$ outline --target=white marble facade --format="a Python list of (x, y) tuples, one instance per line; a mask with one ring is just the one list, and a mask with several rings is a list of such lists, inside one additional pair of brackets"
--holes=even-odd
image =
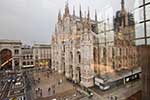
[[(59, 10), (58, 17), (58, 21), (55, 28), (55, 33), (52, 34), (51, 50), (52, 58), (52, 69), (57, 71), (60, 73), (64, 73), (66, 77), (67, 78), (74, 81), (74, 82), (86, 87), (90, 87), (94, 85), (93, 80), (96, 75), (101, 75), (106, 74), (126, 68), (138, 67), (137, 66), (137, 51), (135, 46), (129, 45), (122, 46), (113, 44), (118, 40), (115, 40), (114, 36), (115, 32), (114, 31), (110, 31), (112, 39), (113, 42), (107, 45), (101, 43), (103, 37), (99, 33), (100, 29), (97, 18), (97, 14), (95, 11), (95, 18), (93, 21), (90, 17), (90, 11), (88, 10), (87, 16), (82, 17), (82, 11), (80, 6), (79, 16), (78, 18), (75, 14), (75, 10), (73, 10), (73, 14), (71, 16), (69, 9), (68, 4), (66, 4), (65, 9), (63, 16), (62, 16), (60, 11)], [(125, 42), (127, 41), (121, 40)]]
[[(60, 73), (64, 73), (67, 78), (86, 87), (90, 87), (93, 86), (94, 69), (93, 68), (91, 65), (93, 64), (93, 46), (94, 40), (93, 42), (94, 37), (91, 25), (95, 25), (95, 29), (97, 26), (97, 19), (93, 20), (90, 19), (90, 14), (89, 10), (88, 13), (86, 17), (85, 18), (82, 16), (81, 7), (80, 10), (80, 17), (75, 16), (75, 12), (73, 9), (73, 15), (70, 15), (68, 4), (66, 4), (65, 11), (63, 15), (64, 16), (61, 16), (61, 12), (59, 12), (58, 17), (58, 21), (56, 25), (55, 32), (52, 36), (52, 45), (51, 43), (52, 51), (52, 68)], [(96, 15), (95, 19), (97, 17)]]

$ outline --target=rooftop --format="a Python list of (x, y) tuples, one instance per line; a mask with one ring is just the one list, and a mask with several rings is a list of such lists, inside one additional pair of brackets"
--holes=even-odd
[(0, 44), (22, 44), (21, 40), (12, 40), (4, 39), (0, 39)]
[(33, 48), (46, 48), (44, 47), (50, 48), (52, 46), (49, 44), (35, 44), (34, 43)]

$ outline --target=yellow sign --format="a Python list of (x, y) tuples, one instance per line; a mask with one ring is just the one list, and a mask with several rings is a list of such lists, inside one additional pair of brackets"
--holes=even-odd
[(17, 98), (13, 98), (10, 100), (17, 100)]

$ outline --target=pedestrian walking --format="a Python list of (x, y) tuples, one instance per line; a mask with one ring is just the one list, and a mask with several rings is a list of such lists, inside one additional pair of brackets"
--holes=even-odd
[(55, 88), (53, 91), (53, 94), (55, 94)]
[(40, 78), (37, 79), (40, 81)]
[(55, 89), (55, 85), (52, 85), (52, 88)]
[(40, 88), (38, 88), (38, 91), (40, 91)]
[(118, 99), (117, 96), (114, 96), (114, 100), (117, 100)]
[(111, 95), (110, 100), (113, 100), (113, 97)]
[(51, 92), (51, 88), (48, 88), (48, 94), (52, 93)]
[(50, 92), (51, 88), (49, 86), (48, 91), (49, 92)]
[(110, 100), (110, 98), (111, 97), (107, 96), (108, 100)]
[(41, 88), (40, 95), (41, 97), (42, 95), (42, 90)]
[(35, 89), (36, 94), (37, 96), (38, 90), (38, 89)]
[(42, 97), (42, 92), (40, 92), (40, 96)]

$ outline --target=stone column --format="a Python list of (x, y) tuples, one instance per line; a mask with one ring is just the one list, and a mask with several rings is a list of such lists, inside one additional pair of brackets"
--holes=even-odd
[(68, 79), (69, 77), (69, 47), (67, 45), (65, 55), (65, 75)]
[(73, 80), (75, 83), (77, 79), (76, 78), (76, 59), (77, 61), (76, 56), (76, 51), (74, 47), (72, 51), (73, 51)]
[(88, 45), (82, 45), (82, 53), (81, 51), (82, 55), (82, 60), (81, 75), (81, 83), (80, 84), (86, 87), (92, 87), (94, 84), (93, 77), (94, 79), (94, 68), (92, 68), (91, 64), (92, 66), (92, 59), (93, 51), (92, 53), (93, 49), (91, 44), (90, 46), (89, 42)]

